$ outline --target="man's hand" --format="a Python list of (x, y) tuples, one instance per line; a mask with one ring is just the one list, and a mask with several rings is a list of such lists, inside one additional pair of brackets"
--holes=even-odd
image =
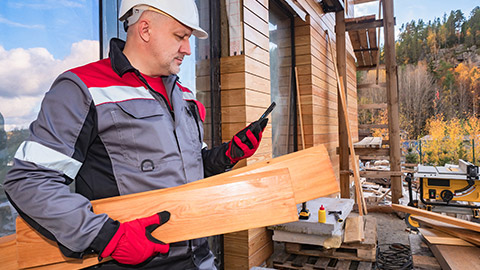
[(237, 133), (232, 139), (229, 143), (228, 148), (226, 152), (227, 157), (231, 160), (232, 164), (234, 164), (240, 160), (249, 157), (253, 155), (257, 149), (260, 143), (262, 137), (262, 133), (264, 130), (268, 122), (268, 118), (263, 118), (265, 119), (255, 121)]
[(149, 217), (138, 219), (120, 224), (119, 228), (99, 257), (104, 258), (110, 256), (119, 263), (126, 264), (135, 265), (143, 262), (157, 253), (167, 253), (169, 250), (169, 244), (165, 244), (155, 239), (151, 234), (155, 229), (169, 220), (171, 214), (167, 211), (163, 211)]

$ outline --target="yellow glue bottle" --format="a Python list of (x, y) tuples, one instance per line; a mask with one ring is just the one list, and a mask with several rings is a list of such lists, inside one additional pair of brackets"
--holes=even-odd
[(323, 205), (322, 204), (318, 211), (318, 222), (321, 223), (326, 223), (326, 213), (325, 209)]

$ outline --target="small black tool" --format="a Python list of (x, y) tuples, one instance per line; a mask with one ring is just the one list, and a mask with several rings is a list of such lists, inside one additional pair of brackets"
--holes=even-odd
[(272, 112), (276, 105), (275, 101), (274, 103), (273, 101), (270, 106), (267, 109), (262, 115), (259, 119), (260, 120), (264, 119), (265, 118)]
[(344, 221), (343, 220), (340, 216), (342, 213), (342, 211), (328, 211), (328, 214), (333, 214), (335, 216), (335, 220), (340, 223)]
[(299, 219), (304, 220), (308, 220), (311, 214), (310, 213), (308, 209), (307, 208), (306, 202), (303, 202), (302, 204), (302, 208), (300, 212), (299, 213)]

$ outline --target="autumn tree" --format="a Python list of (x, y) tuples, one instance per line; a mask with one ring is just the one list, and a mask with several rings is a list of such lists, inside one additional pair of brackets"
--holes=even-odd
[(428, 71), (427, 65), (425, 61), (420, 61), (417, 66), (413, 65), (402, 66), (399, 70), (399, 88), (400, 116), (401, 126), (408, 134), (410, 139), (416, 139), (422, 135), (427, 120), (432, 113), (432, 106), (436, 88), (434, 82), (433, 76)]

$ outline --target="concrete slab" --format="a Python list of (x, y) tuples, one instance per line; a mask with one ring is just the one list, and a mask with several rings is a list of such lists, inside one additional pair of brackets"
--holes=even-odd
[[(345, 220), (352, 210), (354, 203), (354, 199), (325, 198), (319, 198), (306, 203), (311, 215), (308, 220), (301, 220), (294, 222), (277, 225), (268, 227), (269, 229), (296, 233), (300, 233), (318, 235), (328, 235), (332, 236), (335, 232), (337, 233), (342, 230), (344, 222), (336, 222), (334, 215), (328, 214), (329, 211), (340, 211), (343, 213), (339, 216)], [(318, 223), (318, 210), (322, 204), (324, 206), (327, 214), (326, 219), (326, 223)], [(300, 211), (302, 206), (301, 204), (297, 205), (298, 211)]]

